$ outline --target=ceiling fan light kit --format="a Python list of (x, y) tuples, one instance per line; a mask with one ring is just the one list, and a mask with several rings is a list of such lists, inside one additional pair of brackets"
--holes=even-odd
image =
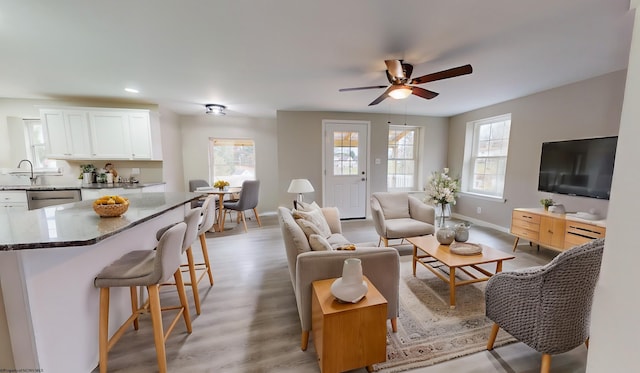
[(411, 95), (412, 94), (412, 90), (410, 87), (406, 86), (401, 86), (389, 92), (389, 96), (390, 96), (395, 99), (404, 99)]
[(413, 65), (403, 62), (403, 60), (384, 60), (387, 67), (386, 75), (391, 86), (372, 86), (348, 88), (339, 89), (340, 92), (359, 90), (387, 88), (388, 89), (368, 105), (370, 106), (378, 104), (388, 97), (399, 99), (403, 99), (412, 94), (425, 99), (431, 99), (437, 96), (438, 93), (419, 87), (412, 84), (421, 84), (434, 81), (455, 77), (472, 73), (472, 66), (469, 64), (410, 79), (413, 69)]
[(206, 114), (212, 115), (216, 115), (220, 116), (222, 115), (226, 115), (226, 106), (218, 104), (207, 104), (206, 106), (205, 104), (206, 110)]

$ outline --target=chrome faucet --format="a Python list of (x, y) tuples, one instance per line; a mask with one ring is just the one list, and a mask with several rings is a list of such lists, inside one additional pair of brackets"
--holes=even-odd
[(34, 177), (33, 169), (33, 165), (31, 161), (27, 159), (22, 159), (17, 166), (17, 168), (21, 168), (20, 167), (23, 162), (25, 162), (29, 163), (30, 167), (30, 181), (31, 185), (35, 185), (35, 184), (37, 177)]

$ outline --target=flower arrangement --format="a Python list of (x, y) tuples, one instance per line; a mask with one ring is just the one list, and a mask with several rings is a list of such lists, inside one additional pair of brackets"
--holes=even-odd
[(214, 182), (213, 187), (221, 190), (225, 187), (230, 185), (229, 182), (228, 182), (224, 180), (218, 180)]
[(460, 185), (458, 179), (451, 178), (448, 174), (449, 169), (444, 167), (443, 172), (433, 172), (428, 181), (426, 187), (426, 194), (427, 196), (424, 201), (427, 202), (440, 205), (449, 204), (455, 205), (457, 194), (460, 190)]
[(544, 206), (545, 210), (549, 208), (547, 207), (554, 205), (555, 202), (550, 198), (545, 198), (540, 200), (540, 203)]

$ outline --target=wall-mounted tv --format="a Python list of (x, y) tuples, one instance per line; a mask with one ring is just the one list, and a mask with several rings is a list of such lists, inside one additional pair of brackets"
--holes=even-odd
[(603, 199), (609, 199), (617, 144), (617, 136), (609, 137), (550, 142), (546, 142), (542, 144), (538, 189), (539, 191)]

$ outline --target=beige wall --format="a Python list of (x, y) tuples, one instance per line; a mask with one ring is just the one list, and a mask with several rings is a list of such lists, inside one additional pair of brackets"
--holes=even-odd
[(158, 119), (160, 123), (163, 160), (162, 165), (162, 180), (166, 183), (165, 187), (165, 191), (169, 192), (178, 191), (189, 191), (184, 186), (184, 174), (182, 144), (182, 134), (178, 116), (172, 112), (161, 108)]
[[(494, 201), (466, 195), (461, 195), (453, 211), (463, 216), (484, 221), (506, 229), (510, 226), (511, 213), (514, 207), (539, 207), (539, 199), (550, 196), (559, 203), (564, 204), (567, 211), (588, 211), (593, 208), (606, 217), (609, 201), (587, 198), (545, 193), (537, 191), (541, 142), (617, 135), (624, 92), (626, 71), (619, 71), (598, 77), (487, 107), (450, 118), (450, 132), (448, 152), (449, 164), (453, 175), (460, 175), (462, 170), (466, 123), (472, 121), (508, 113), (512, 113), (512, 119), (504, 197), (505, 201)], [(477, 214), (477, 207), (481, 207), (483, 213)]]
[[(637, 318), (640, 305), (637, 286), (637, 270), (640, 253), (638, 249), (637, 216), (639, 210), (637, 165), (640, 158), (640, 149), (637, 144), (640, 137), (640, 107), (638, 103), (640, 99), (640, 13), (635, 9), (635, 24), (632, 41), (620, 125), (619, 137), (607, 226), (607, 235), (599, 281), (596, 288), (592, 312), (590, 346), (587, 363), (587, 373), (612, 372), (628, 372), (639, 369), (640, 363), (637, 340), (640, 329)], [(640, 1), (632, 0), (632, 8), (637, 8)]]
[(277, 149), (278, 145), (275, 119), (227, 116), (212, 116), (203, 114), (196, 116), (181, 116), (179, 120), (182, 137), (181, 145), (184, 169), (183, 185), (184, 190), (188, 190), (188, 179), (209, 179), (209, 138), (243, 138), (255, 140), (256, 160), (256, 178), (260, 180), (260, 198), (258, 208), (260, 214), (276, 211), (277, 203), (278, 169), (277, 156)]
[[(423, 180), (419, 185), (424, 185), (424, 175), (446, 166), (446, 147), (448, 131), (446, 118), (381, 114), (325, 112), (277, 111), (278, 131), (278, 149), (279, 179), (277, 199), (280, 205), (289, 206), (295, 197), (286, 192), (291, 179), (298, 178), (309, 179), (316, 192), (305, 194), (305, 200), (310, 201), (314, 200), (322, 204), (322, 149), (323, 143), (322, 120), (339, 120), (370, 121), (370, 125), (369, 193), (386, 190), (388, 126), (389, 121), (393, 124), (404, 124), (422, 127), (421, 138), (423, 160), (421, 173)], [(375, 164), (376, 157), (381, 160), (380, 164)]]

